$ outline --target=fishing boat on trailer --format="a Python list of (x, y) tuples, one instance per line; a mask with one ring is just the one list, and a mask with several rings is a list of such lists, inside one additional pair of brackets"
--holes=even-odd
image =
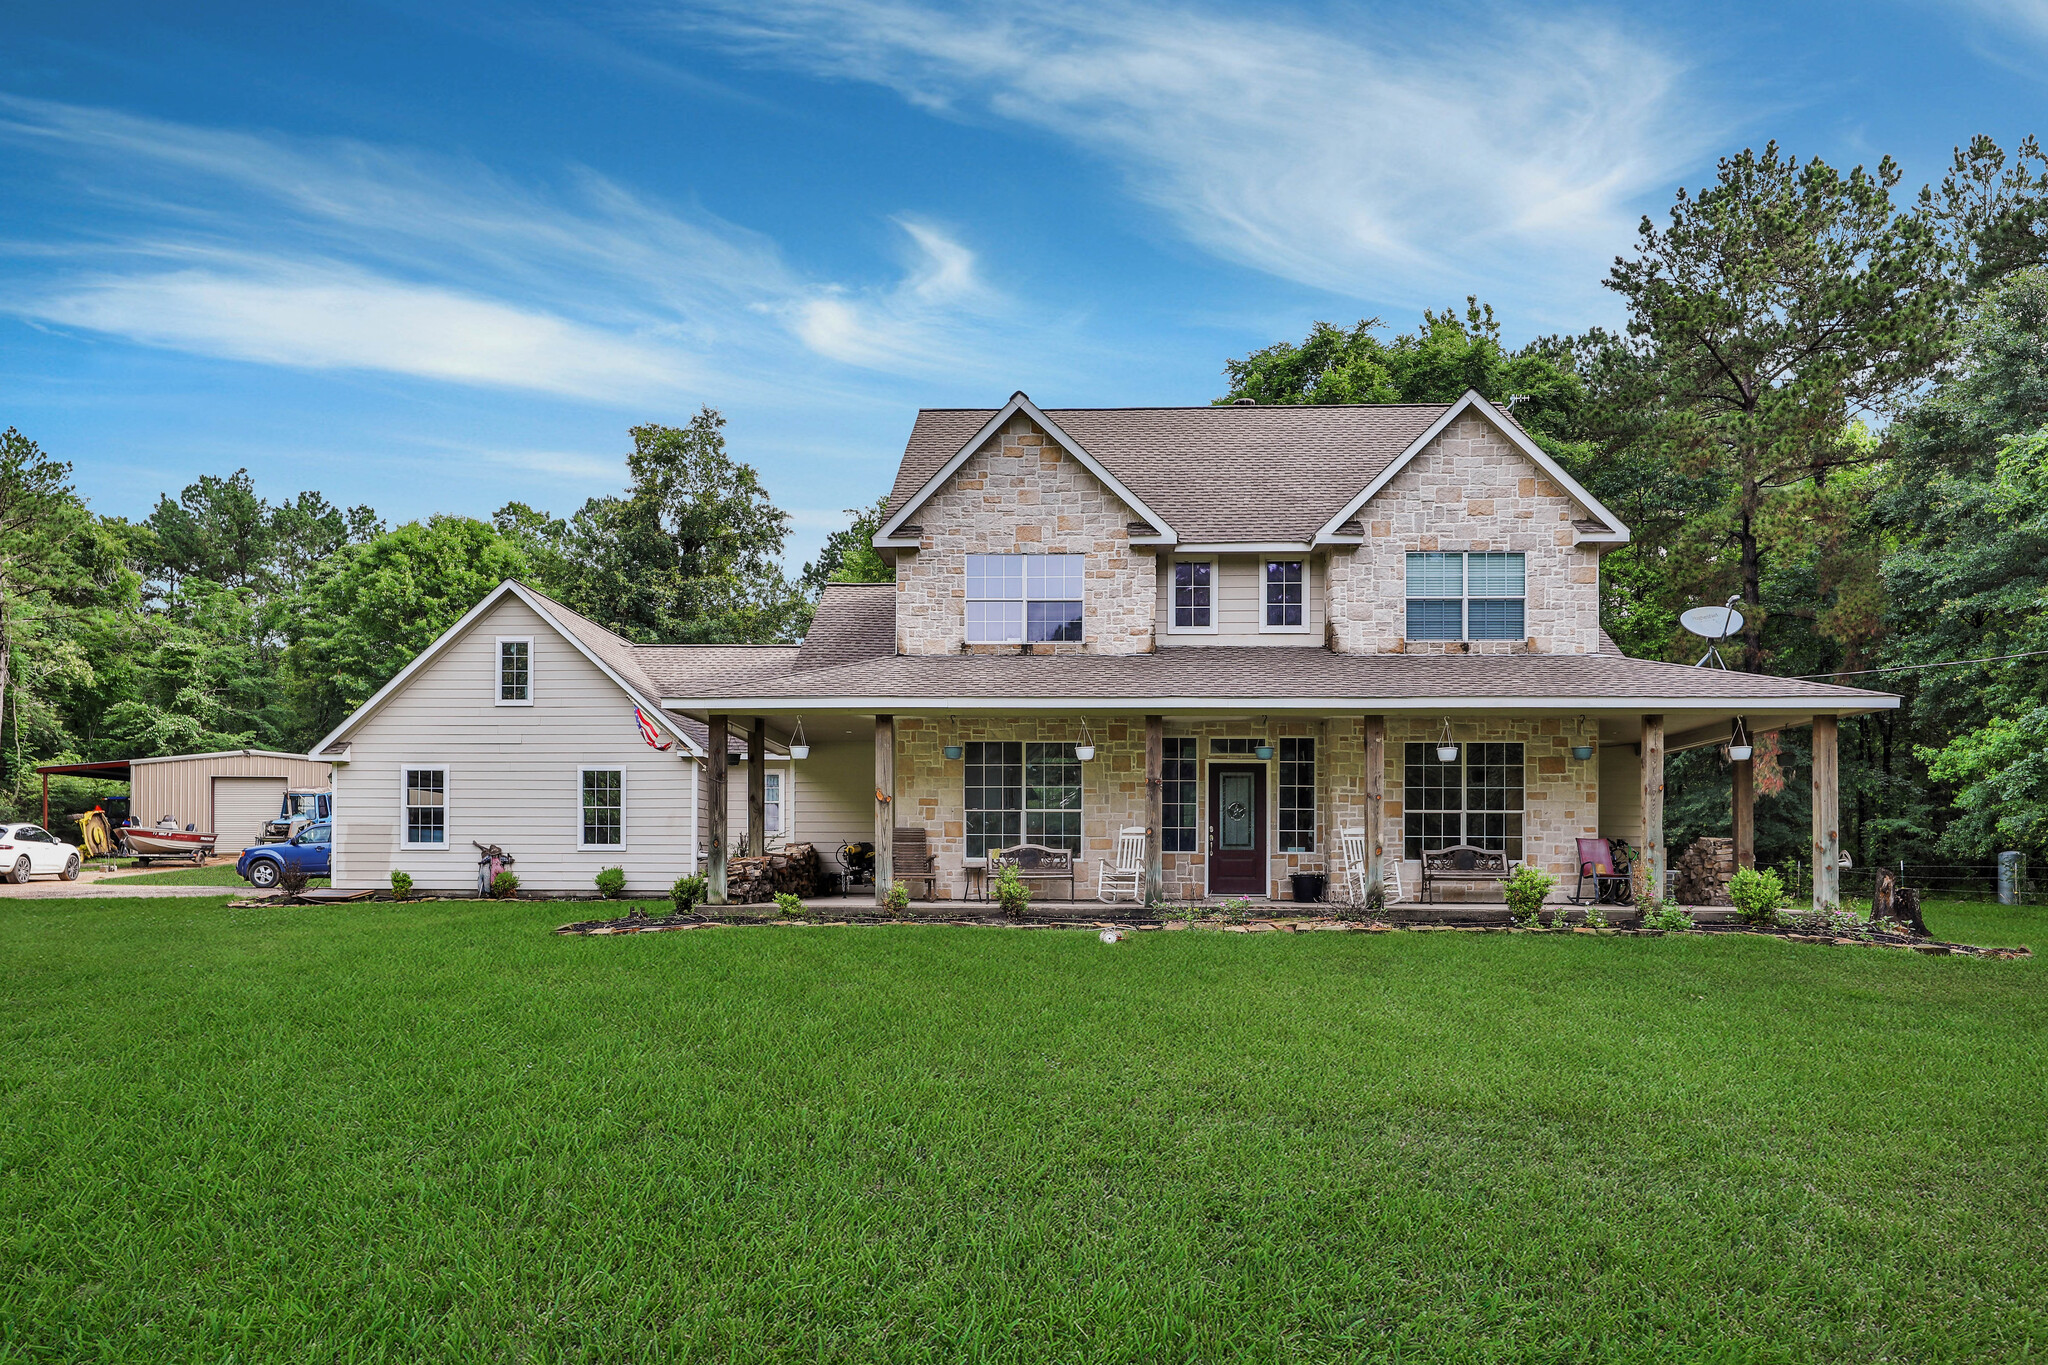
[(215, 833), (161, 827), (125, 826), (117, 829), (117, 834), (131, 856), (144, 865), (159, 858), (188, 858), (197, 863), (214, 853)]

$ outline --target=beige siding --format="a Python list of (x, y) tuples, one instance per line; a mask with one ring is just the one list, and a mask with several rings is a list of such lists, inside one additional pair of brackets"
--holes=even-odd
[(203, 830), (215, 830), (214, 778), (263, 777), (281, 779), (289, 789), (323, 789), (330, 785), (331, 764), (298, 756), (240, 751), (217, 755), (138, 760), (131, 767), (131, 814), (140, 824), (153, 825), (167, 815), (181, 828), (189, 823)]
[[(729, 847), (746, 834), (748, 827), (748, 781), (746, 764), (735, 757), (730, 763), (728, 774), (727, 826)], [(790, 808), (788, 799), (790, 762), (786, 759), (771, 756), (766, 765), (766, 773), (771, 776), (780, 774), (784, 789), (784, 826), (779, 832), (783, 842), (795, 842), (805, 837), (800, 831), (793, 834), (790, 825)], [(771, 835), (778, 832), (770, 828)]]
[[(691, 788), (700, 767), (678, 747), (664, 753), (648, 747), (639, 737), (630, 697), (516, 597), (507, 596), (365, 721), (348, 739), (351, 761), (336, 768), (335, 886), (355, 888), (384, 887), (393, 868), (406, 871), (421, 890), (462, 891), (474, 887), (477, 843), (500, 845), (516, 859), (513, 869), (526, 889), (551, 893), (591, 893), (596, 872), (607, 866), (623, 866), (632, 894), (663, 895), (675, 878), (695, 868)], [(443, 848), (402, 848), (401, 769), (414, 765), (447, 766), (447, 843)], [(622, 848), (579, 850), (581, 765), (624, 769), (625, 842)], [(503, 634), (532, 638), (533, 703), (527, 707), (494, 704), (495, 638)]]
[(1604, 837), (1625, 839), (1639, 847), (1642, 840), (1642, 801), (1640, 760), (1631, 744), (1601, 745), (1597, 755), (1599, 791), (1598, 808), (1599, 834)]
[(1264, 615), (1263, 565), (1270, 556), (1219, 555), (1183, 557), (1187, 559), (1209, 558), (1214, 564), (1214, 633), (1179, 633), (1171, 630), (1173, 560), (1160, 556), (1155, 609), (1160, 625), (1158, 640), (1160, 647), (1218, 645), (1323, 646), (1325, 568), (1320, 556), (1271, 556), (1304, 559), (1305, 630), (1262, 630)]
[(822, 726), (812, 738), (810, 755), (798, 764), (799, 824), (802, 838), (815, 844), (828, 867), (838, 868), (837, 851), (843, 843), (873, 841), (875, 828), (874, 729), (871, 718), (847, 718), (845, 723), (832, 723), (829, 735)]

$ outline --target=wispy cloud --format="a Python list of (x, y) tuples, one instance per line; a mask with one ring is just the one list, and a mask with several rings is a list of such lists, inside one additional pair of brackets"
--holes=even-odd
[(1044, 0), (965, 12), (902, 0), (789, 0), (769, 8), (721, 0), (679, 0), (660, 14), (679, 31), (814, 73), (884, 85), (922, 108), (1038, 126), (1108, 159), (1189, 238), (1217, 255), (1311, 285), (1367, 297), (1555, 265), (1596, 269), (1630, 233), (1641, 196), (1693, 160), (1717, 129), (1685, 88), (1683, 61), (1594, 12), (1535, 17), (1431, 8), (1424, 26), (1359, 12), (1311, 25), (1266, 7), (1214, 8)]
[(280, 366), (360, 369), (610, 401), (700, 390), (715, 377), (725, 395), (752, 375), (784, 369), (804, 351), (827, 363), (908, 374), (988, 353), (974, 338), (998, 295), (981, 279), (973, 252), (938, 226), (902, 220), (912, 258), (898, 280), (857, 285), (811, 278), (789, 264), (770, 239), (714, 216), (655, 205), (605, 177), (570, 167), (557, 185), (518, 184), (463, 160), (342, 140), (312, 141), (200, 128), (102, 110), (0, 97), (0, 142), (48, 155), (92, 209), (93, 231), (77, 233), (61, 252), (39, 246), (32, 275), (10, 287), (5, 307), (23, 317), (201, 354)]

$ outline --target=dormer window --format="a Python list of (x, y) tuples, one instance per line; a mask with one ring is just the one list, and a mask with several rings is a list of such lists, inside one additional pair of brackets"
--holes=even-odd
[(1078, 642), (1083, 639), (1085, 562), (1084, 555), (1013, 555), (969, 554), (966, 558), (966, 640), (971, 644)]
[(1214, 562), (1206, 560), (1184, 560), (1173, 563), (1172, 610), (1170, 629), (1176, 632), (1214, 632), (1216, 628), (1214, 613)]
[(1525, 636), (1525, 559), (1522, 553), (1409, 553), (1406, 558), (1406, 638), (1414, 640), (1517, 640)]
[(1268, 560), (1265, 565), (1265, 605), (1264, 628), (1268, 630), (1305, 629), (1304, 563), (1300, 560)]
[(531, 688), (532, 683), (531, 664), (532, 640), (527, 637), (498, 637), (497, 642), (496, 699), (497, 705), (530, 705), (532, 701)]

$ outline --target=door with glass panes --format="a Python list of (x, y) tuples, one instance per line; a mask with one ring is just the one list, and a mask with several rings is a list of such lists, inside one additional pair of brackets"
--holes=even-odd
[(1209, 771), (1209, 891), (1219, 895), (1262, 895), (1266, 893), (1265, 766), (1211, 764)]

